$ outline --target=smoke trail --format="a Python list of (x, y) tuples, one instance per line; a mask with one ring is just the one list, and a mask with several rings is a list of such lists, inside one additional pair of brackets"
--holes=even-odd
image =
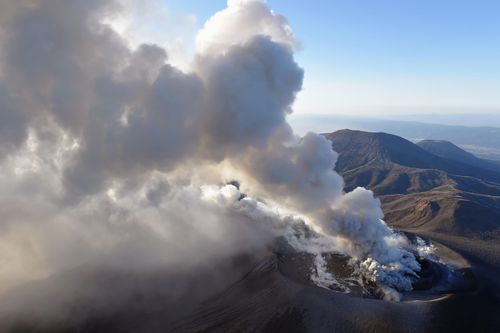
[[(294, 60), (293, 51), (297, 44), (285, 19), (271, 11), (262, 0), (229, 0), (227, 8), (213, 16), (197, 36), (198, 49), (191, 72), (184, 72), (169, 64), (167, 52), (159, 46), (143, 44), (132, 50), (123, 38), (104, 22), (123, 6), (112, 1), (44, 0), (2, 3), (1, 23), (0, 104), (1, 199), (0, 203), (4, 217), (0, 225), (3, 266), (0, 278), (11, 283), (67, 269), (76, 263), (109, 261), (128, 265), (130, 261), (154, 265), (195, 264), (201, 260), (248, 251), (262, 246), (278, 235), (288, 235), (287, 228), (304, 222), (324, 234), (320, 245), (310, 241), (316, 252), (324, 248), (324, 238), (331, 242), (329, 249), (341, 250), (358, 260), (364, 272), (391, 295), (409, 289), (419, 267), (413, 255), (405, 249), (405, 239), (396, 235), (385, 225), (380, 205), (371, 192), (360, 188), (345, 195), (341, 177), (332, 170), (338, 157), (326, 139), (312, 132), (301, 138), (295, 135), (285, 120), (302, 85), (303, 71)], [(253, 199), (239, 200), (241, 193), (233, 187), (214, 188), (205, 186), (234, 179), (241, 181), (243, 193), (267, 201), (267, 206)]]

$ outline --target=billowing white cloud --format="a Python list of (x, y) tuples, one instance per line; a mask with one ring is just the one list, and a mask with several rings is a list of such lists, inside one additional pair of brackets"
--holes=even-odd
[[(261, 1), (229, 1), (228, 7), (209, 20), (198, 36), (199, 50), (190, 73), (183, 72), (170, 63), (165, 49), (155, 44), (143, 44), (134, 49), (106, 23), (118, 7), (113, 1), (44, 0), (36, 3), (12, 2), (4, 6), (15, 16), (2, 23), (0, 94), (0, 147), (2, 168), (0, 205), (4, 214), (0, 227), (6, 231), (0, 235), (1, 255), (0, 280), (4, 285), (65, 270), (82, 264), (101, 265), (181, 265), (193, 266), (213, 258), (226, 257), (264, 247), (276, 236), (294, 234), (287, 231), (292, 227), (314, 228), (336, 248), (363, 262), (370, 261), (369, 275), (387, 277), (379, 281), (388, 290), (407, 290), (412, 286), (408, 272), (419, 271), (414, 256), (404, 249), (404, 240), (394, 235), (381, 219), (380, 203), (364, 188), (344, 195), (342, 178), (333, 170), (337, 155), (324, 137), (311, 132), (302, 138), (295, 135), (285, 120), (301, 87), (304, 73), (293, 58), (294, 39), (286, 20), (273, 12)], [(214, 182), (219, 185), (230, 180), (240, 181), (247, 199), (234, 187), (206, 186)], [(302, 249), (318, 248), (312, 240), (309, 246), (301, 244)], [(335, 239), (344, 244), (341, 249)]]
[(263, 0), (229, 0), (227, 8), (217, 13), (208, 20), (198, 34), (196, 42), (198, 50), (201, 54), (214, 55), (224, 52), (229, 46), (247, 41), (257, 35), (263, 35), (275, 42), (286, 44), (290, 47), (294, 47), (296, 43), (292, 30), (288, 24), (286, 18), (271, 11)]

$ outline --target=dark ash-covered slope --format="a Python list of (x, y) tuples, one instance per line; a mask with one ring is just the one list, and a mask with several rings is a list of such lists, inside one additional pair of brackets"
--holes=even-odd
[[(309, 276), (313, 264), (310, 255), (297, 252), (279, 241), (277, 246), (266, 254), (236, 258), (237, 267), (218, 266), (195, 273), (184, 271), (173, 274), (161, 271), (142, 273), (111, 269), (89, 274), (84, 271), (71, 272), (27, 285), (26, 293), (20, 288), (5, 297), (15, 297), (18, 304), (29, 302), (30, 310), (25, 322), (11, 316), (10, 325), (1, 325), (9, 322), (3, 304), (9, 300), (0, 300), (0, 332), (121, 332), (187, 332), (393, 332), (439, 332), (443, 326), (456, 332), (477, 330), (488, 332), (493, 325), (498, 325), (495, 305), (490, 303), (482, 291), (479, 298), (469, 292), (477, 289), (473, 282), (463, 290), (456, 290), (452, 298), (440, 295), (432, 301), (387, 302), (368, 296), (348, 294), (318, 287), (310, 281)], [(60, 285), (78, 290), (78, 297), (71, 299), (62, 294), (51, 298), (52, 291)], [(345, 270), (346, 259), (331, 258), (331, 264), (337, 266), (334, 271)], [(226, 276), (222, 281), (217, 275)], [(472, 301), (477, 306), (470, 308)]]

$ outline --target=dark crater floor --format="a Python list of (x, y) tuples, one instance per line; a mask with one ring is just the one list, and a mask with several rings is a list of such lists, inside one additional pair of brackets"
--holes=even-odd
[[(310, 278), (315, 267), (313, 255), (295, 251), (285, 243), (279, 242), (268, 254), (235, 257), (232, 265), (209, 265), (195, 272), (151, 272), (103, 271), (86, 274), (80, 271), (34, 283), (0, 297), (0, 332), (239, 332), (441, 332), (445, 331), (464, 332), (495, 332), (494, 328), (498, 328), (498, 300), (481, 275), (477, 276), (473, 266), (458, 253), (435, 242), (434, 257), (421, 259), (422, 268), (421, 277), (415, 284), (415, 290), (404, 295), (401, 302), (382, 301), (373, 287), (365, 283), (347, 257), (337, 254), (323, 254), (327, 269), (336, 279), (331, 286), (319, 287)], [(70, 297), (56, 293), (62, 286), (76, 290)], [(17, 304), (17, 311), (8, 311), (11, 304)]]

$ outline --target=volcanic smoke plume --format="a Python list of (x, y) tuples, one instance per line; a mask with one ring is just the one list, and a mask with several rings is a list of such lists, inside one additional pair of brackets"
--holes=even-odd
[[(314, 253), (334, 250), (353, 256), (365, 276), (378, 285), (387, 298), (398, 297), (397, 291), (409, 290), (420, 268), (403, 237), (392, 232), (385, 224), (379, 202), (370, 191), (360, 188), (344, 194), (342, 178), (333, 170), (337, 157), (326, 138), (311, 132), (301, 138), (294, 134), (286, 120), (297, 93), (301, 90), (303, 71), (294, 60), (295, 40), (285, 18), (275, 13), (260, 0), (229, 0), (227, 7), (207, 21), (196, 40), (198, 53), (193, 57), (190, 72), (182, 71), (169, 63), (167, 51), (157, 45), (143, 44), (133, 48), (109, 23), (118, 12), (128, 10), (125, 2), (94, 0), (2, 1), (0, 16), (0, 211), (0, 286), (4, 290), (22, 282), (41, 278), (82, 265), (146, 268), (158, 266), (196, 268), (200, 263), (262, 249), (279, 236), (287, 237), (291, 244)], [(298, 229), (316, 232), (314, 239), (297, 236)], [(242, 186), (223, 185), (235, 180)]]

